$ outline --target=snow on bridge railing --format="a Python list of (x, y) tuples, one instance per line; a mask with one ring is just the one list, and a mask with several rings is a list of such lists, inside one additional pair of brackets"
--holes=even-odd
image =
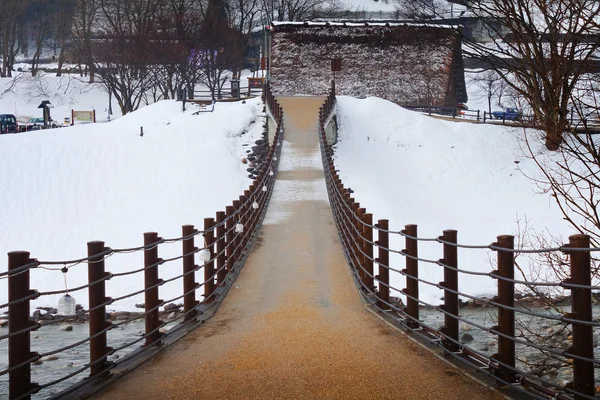
[[(10, 252), (8, 259), (8, 270), (0, 273), (0, 279), (8, 279), (8, 302), (0, 305), (0, 311), (8, 308), (8, 334), (0, 336), (0, 342), (8, 340), (8, 367), (0, 370), (0, 377), (8, 375), (9, 400), (28, 399), (37, 392), (48, 398), (78, 398), (93, 393), (198, 326), (213, 314), (242, 268), (258, 236), (272, 193), (278, 169), (283, 134), (282, 111), (267, 86), (264, 92), (264, 100), (278, 120), (278, 128), (266, 160), (248, 190), (224, 210), (217, 212), (215, 218), (205, 218), (203, 230), (195, 229), (193, 225), (183, 225), (181, 237), (164, 239), (154, 232), (144, 233), (144, 244), (134, 248), (117, 249), (108, 247), (101, 241), (87, 242), (88, 256), (83, 258), (57, 261), (42, 261), (31, 258), (30, 253), (25, 251)], [(31, 333), (53, 325), (89, 319), (89, 335), (83, 339), (43, 353), (31, 352)], [(50, 320), (31, 320), (30, 300), (51, 295), (72, 293), (86, 290), (89, 298), (89, 310), (76, 310), (73, 303), (73, 315), (55, 316)], [(31, 380), (32, 366), (58, 354), (78, 348), (85, 352), (87, 347), (90, 360), (77, 367), (54, 368), (45, 372), (52, 379), (39, 385)], [(40, 269), (55, 271), (59, 280), (65, 277), (65, 290), (41, 292), (30, 287), (30, 275)], [(127, 313), (127, 318), (112, 321), (106, 311), (106, 307), (137, 295), (144, 295), (143, 313)], [(113, 279), (143, 273), (143, 289), (112, 298), (105, 295)], [(106, 333), (137, 320), (145, 320), (144, 332), (136, 337), (129, 337), (112, 347)], [(143, 265), (118, 273), (110, 273), (110, 258), (129, 253), (143, 253)], [(72, 268), (84, 268), (88, 267), (88, 283), (78, 287), (67, 287), (66, 274)], [(175, 281), (181, 281), (180, 295), (167, 300), (160, 300), (160, 286)], [(180, 255), (166, 259), (159, 258), (160, 245), (181, 243), (182, 251)], [(165, 280), (159, 279), (159, 272), (167, 266), (176, 267), (178, 262), (182, 273)], [(196, 273), (204, 277), (201, 283), (196, 282)], [(195, 241), (201, 237), (200, 248)], [(183, 305), (174, 305), (179, 301), (183, 301)], [(167, 322), (171, 329), (164, 329)], [(87, 371), (90, 375), (81, 379)], [(201, 301), (195, 297), (199, 292)]]
[[(335, 107), (335, 92), (333, 88), (320, 110), (319, 134), (328, 195), (343, 250), (360, 293), (381, 318), (408, 331), (414, 339), (440, 348), (443, 355), (453, 357), (499, 384), (509, 393), (520, 392), (537, 399), (594, 399), (598, 382), (594, 373), (600, 366), (600, 360), (594, 354), (600, 322), (592, 316), (593, 292), (600, 291), (600, 286), (593, 286), (591, 253), (600, 252), (600, 248), (590, 247), (590, 237), (586, 235), (572, 235), (568, 244), (553, 248), (525, 249), (515, 248), (513, 235), (500, 235), (493, 244), (474, 245), (457, 243), (457, 230), (445, 230), (440, 237), (418, 237), (417, 225), (406, 225), (402, 231), (389, 230), (389, 220), (380, 218), (374, 225), (372, 215), (352, 197), (352, 191), (345, 187), (335, 167), (332, 147), (327, 143), (323, 124)], [(516, 255), (527, 253), (558, 257), (567, 268), (567, 277), (558, 281), (515, 280)], [(496, 281), (497, 295), (491, 298), (477, 297), (459, 290), (459, 278), (464, 275)], [(466, 252), (487, 251), (495, 255), (497, 269), (486, 272), (471, 269), (458, 263), (458, 249)], [(440, 291), (441, 305), (432, 304), (419, 296), (419, 284), (434, 287)], [(570, 305), (572, 311), (564, 312), (558, 300), (546, 298), (544, 289), (555, 287), (568, 293), (559, 300)], [(440, 260), (419, 257), (419, 248), (424, 245), (434, 246), (439, 243)], [(426, 279), (436, 267), (444, 275), (441, 283)], [(538, 295), (527, 298), (515, 296), (516, 286)], [(485, 310), (485, 318), (476, 319), (476, 311)], [(479, 347), (475, 348), (474, 335), (479, 338)], [(405, 288), (394, 283), (404, 280)]]

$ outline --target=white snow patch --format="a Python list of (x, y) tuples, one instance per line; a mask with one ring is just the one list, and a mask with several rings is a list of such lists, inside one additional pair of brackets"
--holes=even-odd
[[(566, 236), (570, 231), (550, 196), (538, 193), (536, 185), (523, 174), (536, 175), (537, 168), (532, 161), (524, 157), (520, 145), (524, 130), (485, 125), (442, 121), (406, 110), (390, 102), (377, 98), (357, 99), (338, 96), (337, 108), (339, 128), (339, 140), (335, 152), (335, 161), (345, 186), (353, 189), (355, 199), (378, 219), (389, 219), (391, 230), (400, 230), (407, 224), (418, 224), (420, 237), (434, 238), (440, 236), (445, 229), (457, 229), (459, 243), (487, 245), (495, 241), (497, 234), (516, 234), (518, 219), (527, 220), (536, 230)], [(494, 259), (496, 254), (483, 250), (459, 250), (459, 266), (465, 269), (490, 272), (493, 268), (488, 258)], [(472, 277), (460, 274), (459, 279), (459, 290), (472, 294), (494, 294), (497, 282), (489, 278)], [(420, 276), (435, 283), (443, 281), (443, 270), (437, 265), (420, 263)], [(433, 260), (442, 259), (442, 246), (437, 243), (420, 243), (419, 256)], [(422, 300), (438, 304), (443, 291), (420, 283)], [(392, 235), (391, 247), (400, 250), (404, 248), (404, 239), (397, 235)], [(400, 270), (405, 262), (398, 257), (391, 257), (392, 266)], [(393, 287), (404, 288), (404, 280), (394, 274)]]
[[(251, 184), (241, 160), (245, 155), (245, 143), (252, 145), (262, 134), (263, 116), (260, 98), (240, 103), (218, 103), (213, 113), (192, 114), (199, 108), (190, 104), (186, 113), (182, 113), (181, 104), (174, 101), (162, 101), (106, 124), (94, 124), (0, 136), (0, 190), (4, 195), (0, 204), (0, 255), (15, 250), (26, 250), (39, 260), (62, 260), (86, 257), (86, 241), (105, 240), (108, 247), (119, 248), (143, 245), (143, 232), (155, 231), (165, 238), (181, 236), (181, 225), (192, 224), (202, 230), (204, 218), (214, 216), (216, 211), (223, 210)], [(42, 292), (65, 289), (61, 272), (36, 269), (31, 272), (31, 287)], [(143, 273), (130, 276), (114, 278), (107, 283), (107, 295), (115, 297), (141, 289), (143, 285)], [(113, 255), (106, 260), (106, 270), (115, 273), (137, 269), (143, 266), (143, 253)], [(70, 288), (87, 283), (87, 264), (80, 264), (69, 269), (66, 282)], [(181, 294), (181, 280), (161, 286), (161, 298), (166, 300)], [(161, 265), (159, 275), (162, 280), (182, 273), (181, 262)], [(166, 258), (181, 255), (181, 243), (159, 246), (159, 257)], [(144, 302), (141, 295), (113, 304), (113, 309), (132, 309), (134, 304)], [(41, 305), (56, 305), (58, 296), (46, 296), (33, 302), (33, 307)], [(0, 304), (7, 300), (7, 282), (0, 279)], [(78, 303), (87, 306), (87, 291), (72, 293)], [(7, 271), (6, 255), (0, 258), (0, 271)], [(200, 236), (196, 246), (202, 246)], [(140, 136), (141, 125), (145, 135)]]

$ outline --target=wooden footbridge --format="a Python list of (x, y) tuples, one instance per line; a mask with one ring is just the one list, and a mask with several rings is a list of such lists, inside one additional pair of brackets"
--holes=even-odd
[[(439, 238), (419, 239), (414, 224), (399, 232), (389, 231), (387, 219), (376, 224), (344, 188), (333, 163), (326, 127), (335, 107), (334, 87), (328, 97), (273, 97), (268, 87), (265, 92), (267, 116), (275, 122), (276, 131), (266, 160), (249, 189), (215, 218), (205, 218), (203, 231), (184, 225), (181, 238), (162, 239), (155, 233), (144, 234), (144, 245), (134, 249), (110, 249), (101, 242), (88, 242), (88, 258), (49, 263), (32, 259), (26, 251), (9, 253), (9, 270), (0, 274), (0, 278), (8, 278), (9, 302), (0, 306), (9, 310), (9, 334), (0, 337), (9, 343), (9, 365), (0, 374), (9, 378), (9, 399), (16, 400), (35, 398), (98, 399), (498, 399), (516, 395), (541, 399), (593, 399), (595, 388), (593, 330), (600, 325), (591, 314), (590, 251), (594, 251), (585, 235), (573, 235), (567, 248), (535, 250), (541, 252), (570, 251), (571, 277), (560, 285), (573, 291), (572, 313), (562, 316), (515, 308), (514, 249), (511, 236), (498, 236), (498, 243), (478, 247), (498, 253), (498, 270), (487, 275), (498, 280), (498, 297), (490, 300), (498, 310), (498, 326), (488, 327), (466, 320), (459, 311), (458, 273), (471, 273), (457, 265), (456, 231), (447, 231)], [(89, 291), (89, 336), (80, 342), (42, 354), (31, 352), (31, 333), (42, 326), (29, 320), (31, 299), (55, 293), (38, 292), (29, 288), (29, 275), (36, 267), (88, 263), (89, 284), (76, 289)], [(563, 350), (530, 341), (526, 346), (572, 360), (563, 367), (574, 371), (568, 386), (534, 375), (516, 363), (516, 344), (523, 351), (525, 342), (515, 333), (515, 312), (565, 326), (573, 346)], [(114, 348), (108, 346), (107, 332), (122, 324), (108, 321), (105, 308), (115, 301), (141, 293), (145, 296), (144, 334)], [(40, 386), (32, 381), (32, 365), (41, 359), (84, 345), (89, 347), (89, 363)], [(434, 285), (444, 291), (444, 304), (436, 309), (443, 314), (444, 326), (433, 329), (420, 319), (419, 283)], [(460, 320), (496, 337), (498, 352), (488, 355), (464, 345), (458, 338)], [(113, 299), (105, 296), (112, 277), (144, 272), (144, 290)], [(111, 254), (144, 252), (144, 268), (113, 275), (104, 269)], [(435, 264), (444, 269), (444, 283), (432, 283), (418, 277), (418, 262)], [(436, 262), (418, 256), (418, 242), (424, 240), (443, 244), (443, 258)], [(183, 310), (167, 330), (159, 315), (161, 306), (183, 299)], [(163, 283), (181, 280), (183, 293), (174, 299), (160, 300), (159, 289)], [(162, 260), (158, 255), (161, 244), (182, 242), (182, 256)], [(162, 281), (158, 276), (163, 264), (180, 262), (182, 274)], [(405, 275), (407, 288), (401, 290), (390, 285), (390, 273)], [(389, 264), (391, 251), (404, 256), (406, 269), (400, 270)], [(388, 243), (391, 235), (404, 236), (406, 249), (398, 252)], [(390, 293), (406, 295), (406, 307), (394, 303)], [(117, 360), (111, 356), (128, 348), (130, 352)], [(202, 249), (193, 241), (202, 235)]]
[(285, 115), (285, 145), (281, 154), (281, 165), (275, 189), (257, 245), (216, 315), (180, 342), (107, 388), (97, 399), (199, 399), (306, 399), (329, 398), (364, 399), (475, 399), (494, 398), (490, 391), (461, 376), (455, 370), (416, 346), (379, 320), (365, 309), (353, 281), (342, 251), (327, 198), (317, 131), (318, 111), (324, 98), (278, 98)]

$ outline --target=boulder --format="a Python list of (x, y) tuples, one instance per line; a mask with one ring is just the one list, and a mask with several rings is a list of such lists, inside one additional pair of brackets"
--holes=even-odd
[(115, 312), (111, 313), (111, 317), (114, 318), (120, 317), (123, 316), (128, 316), (132, 313), (125, 311), (118, 311), (120, 312)]
[(173, 303), (169, 303), (164, 306), (164, 311), (178, 311), (180, 307), (180, 306)]
[(464, 343), (469, 343), (473, 341), (474, 340), (473, 336), (467, 333), (464, 333), (461, 337), (461, 342)]

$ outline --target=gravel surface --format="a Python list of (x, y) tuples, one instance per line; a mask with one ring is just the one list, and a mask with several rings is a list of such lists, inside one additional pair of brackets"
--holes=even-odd
[(282, 163), (301, 167), (288, 169), (278, 177), (271, 207), (285, 211), (279, 219), (264, 226), (258, 244), (215, 317), (169, 349), (109, 387), (97, 398), (108, 399), (315, 399), (495, 399), (501, 396), (476, 384), (390, 328), (364, 309), (343, 256), (326, 196), (316, 133), (316, 117), (322, 98), (280, 98), (285, 111), (287, 146), (283, 148)]

